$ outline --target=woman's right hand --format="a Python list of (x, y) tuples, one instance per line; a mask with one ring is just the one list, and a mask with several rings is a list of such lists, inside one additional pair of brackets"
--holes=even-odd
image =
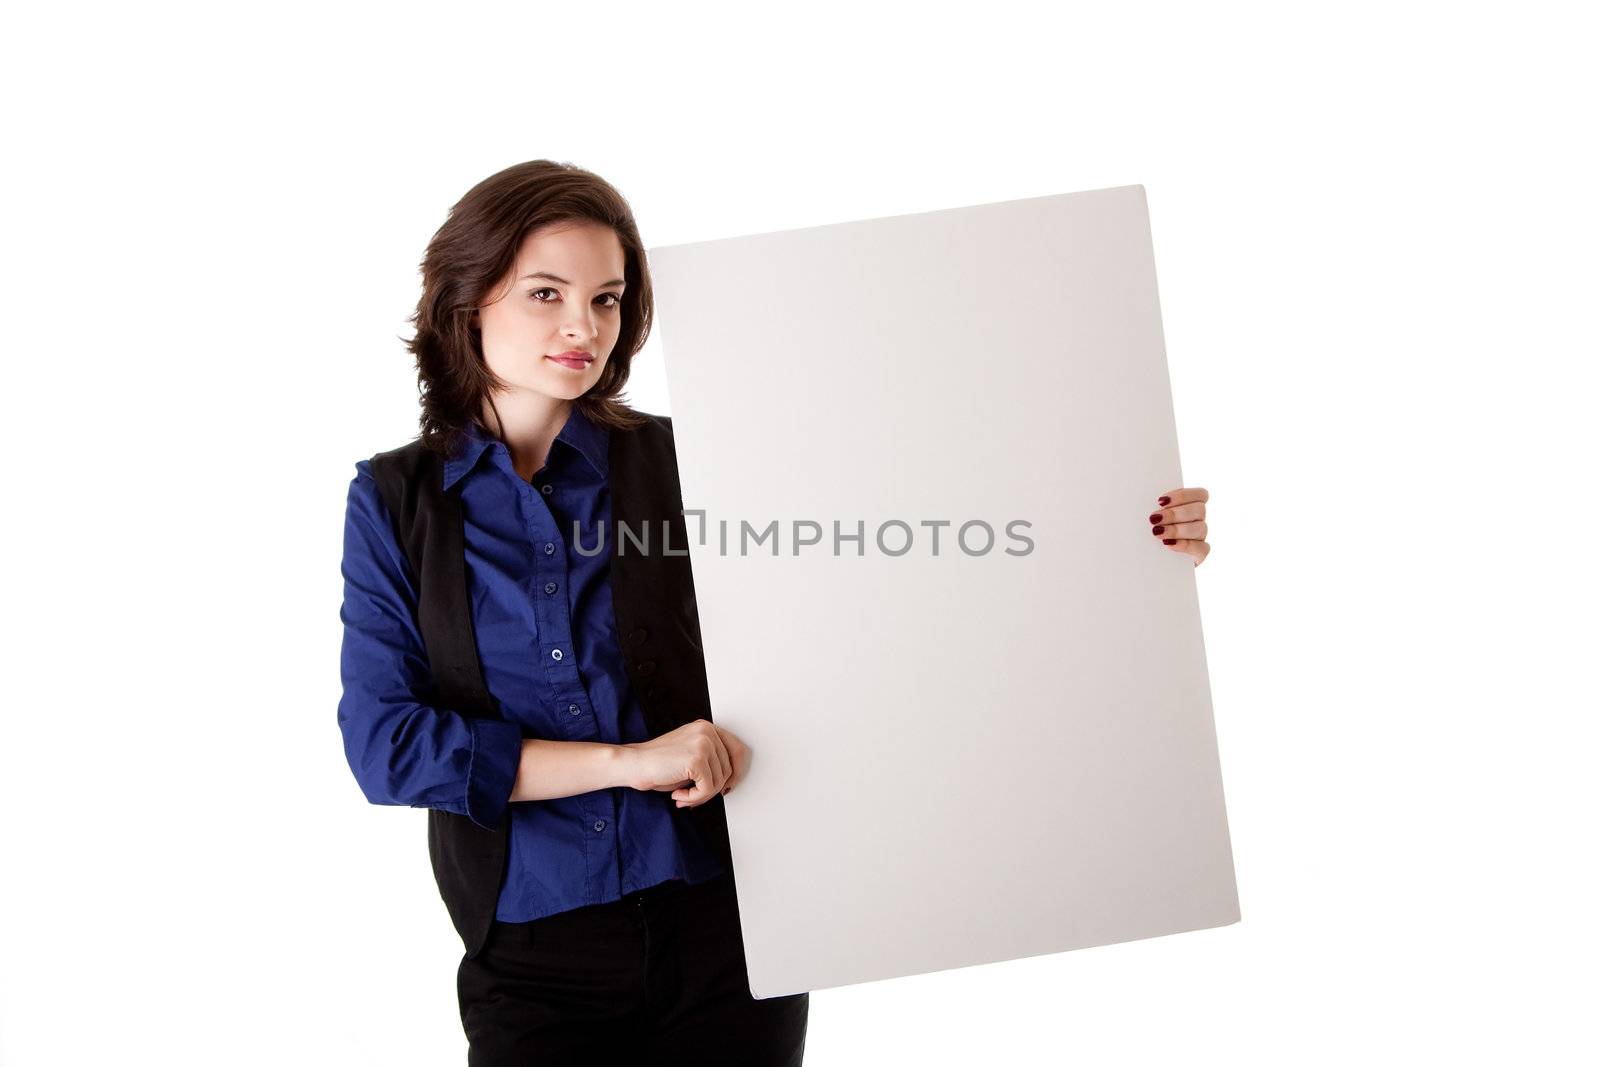
[(645, 742), (628, 743), (622, 746), (628, 757), (626, 780), (629, 787), (641, 790), (672, 791), (679, 807), (692, 807), (704, 803), (719, 794), (729, 792), (743, 776), (749, 750), (737, 737), (706, 719), (698, 719)]

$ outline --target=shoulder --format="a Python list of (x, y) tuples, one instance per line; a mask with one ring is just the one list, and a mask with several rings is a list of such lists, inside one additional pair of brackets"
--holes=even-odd
[(394, 582), (411, 590), (409, 564), (402, 548), (394, 513), (377, 480), (372, 458), (356, 460), (354, 476), (349, 484), (345, 509), (342, 568), (348, 582), (347, 589), (379, 590)]
[(378, 472), (388, 468), (408, 472), (414, 471), (440, 460), (438, 455), (426, 447), (420, 436), (400, 446), (376, 453), (368, 460), (362, 461), (371, 470)]
[(439, 461), (437, 455), (428, 449), (419, 437), (403, 445), (375, 453), (354, 463), (355, 472), (349, 485), (347, 501), (348, 512), (378, 525), (403, 508), (403, 501), (417, 498), (418, 488), (438, 479)]
[(625, 428), (612, 428), (610, 435), (611, 447), (614, 453), (620, 453), (625, 456), (636, 455), (644, 457), (654, 457), (673, 454), (674, 444), (672, 421), (669, 416), (650, 413), (633, 409), (635, 414), (642, 417), (643, 421), (636, 426)]
[(386, 517), (387, 508), (385, 486), (405, 479), (404, 468), (409, 463), (414, 464), (416, 458), (402, 448), (380, 452), (354, 462), (354, 473), (348, 485), (347, 498), (347, 513), (353, 516), (358, 515), (369, 519)]
[(364, 467), (391, 509), (397, 512), (405, 510), (403, 502), (426, 497), (432, 489), (442, 486), (445, 459), (427, 446), (420, 436), (400, 446), (376, 453), (367, 460), (357, 464), (358, 471)]
[(615, 431), (620, 433), (641, 435), (647, 437), (656, 437), (663, 436), (670, 439), (672, 435), (672, 421), (670, 416), (662, 415), (643, 411), (636, 409), (630, 409), (632, 413), (646, 420), (637, 426), (625, 430)]
[(345, 513), (346, 546), (347, 556), (355, 547), (365, 547), (369, 552), (390, 530), (390, 512), (375, 478), (372, 459), (360, 459), (354, 463), (355, 471), (347, 490)]

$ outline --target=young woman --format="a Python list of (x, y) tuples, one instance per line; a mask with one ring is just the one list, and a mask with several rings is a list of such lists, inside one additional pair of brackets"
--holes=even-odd
[[(618, 524), (673, 525), (669, 543), (687, 546), (669, 420), (632, 411), (619, 397), (652, 322), (651, 282), (638, 230), (624, 198), (599, 176), (569, 165), (534, 160), (493, 175), (465, 194), (428, 246), (411, 342), (421, 384), (421, 434), (413, 443), (356, 463), (345, 520), (341, 727), (348, 762), (369, 801), (429, 808), (429, 851), (442, 896), (467, 949), (457, 973), (460, 1010), (472, 1065), (547, 1062), (539, 1056), (650, 1057), (639, 1062), (800, 1065), (803, 1056), (809, 994), (754, 1000), (748, 988), (722, 798), (739, 786), (751, 753), (735, 735), (711, 722), (687, 559), (614, 550)], [(1180, 489), (1161, 496), (1149, 519), (1158, 544), (1205, 559), (1205, 489)]]

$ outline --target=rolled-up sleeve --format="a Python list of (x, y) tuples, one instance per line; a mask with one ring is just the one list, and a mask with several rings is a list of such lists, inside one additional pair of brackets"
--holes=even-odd
[(421, 700), (431, 691), (431, 675), (416, 618), (416, 586), (367, 461), (361, 460), (349, 488), (344, 535), (341, 671), (343, 689), (337, 712), (346, 758), (363, 793), (371, 803), (436, 808), (467, 816), (485, 828), (495, 828), (507, 808), (520, 759), (522, 736), (518, 725), (503, 720), (475, 718)]

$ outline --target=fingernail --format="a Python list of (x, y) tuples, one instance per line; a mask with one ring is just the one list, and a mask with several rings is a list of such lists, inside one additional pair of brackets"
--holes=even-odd
[(1159, 535), (1164, 532), (1164, 526), (1159, 525), (1152, 528), (1152, 533), (1155, 535)]
[(1149, 520), (1152, 524), (1161, 522), (1162, 516), (1158, 513), (1153, 513), (1149, 516)]
[(1172, 545), (1176, 543), (1176, 539), (1163, 539), (1162, 543), (1166, 545)]
[(1170, 497), (1166, 496), (1160, 497), (1158, 502), (1164, 507), (1170, 504)]

